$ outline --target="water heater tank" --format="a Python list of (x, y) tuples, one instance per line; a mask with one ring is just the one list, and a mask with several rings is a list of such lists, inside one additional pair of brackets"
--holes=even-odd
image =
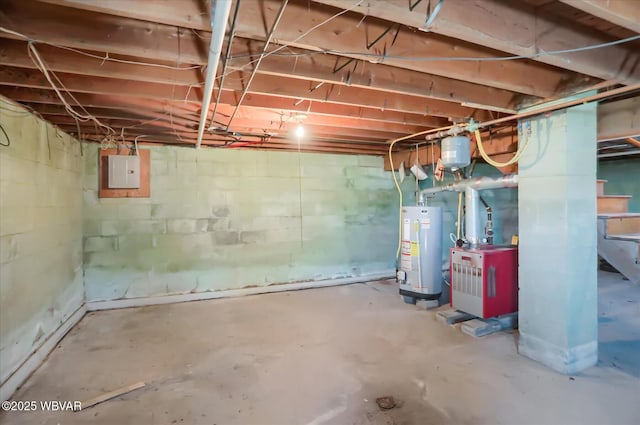
[(399, 271), (397, 277), (400, 284), (400, 294), (405, 297), (405, 301), (415, 303), (418, 299), (433, 300), (440, 298), (442, 287), (442, 207), (406, 206), (402, 210), (402, 232), (401, 259)]
[(448, 169), (456, 169), (468, 166), (470, 163), (470, 138), (463, 136), (450, 136), (442, 140), (441, 147), (441, 159), (444, 167)]

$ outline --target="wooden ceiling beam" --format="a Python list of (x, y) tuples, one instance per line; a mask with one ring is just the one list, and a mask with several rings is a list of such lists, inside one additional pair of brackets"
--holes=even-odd
[[(311, 90), (324, 81), (310, 82), (294, 78), (278, 78), (273, 75), (257, 75), (250, 88), (250, 92), (324, 101), (331, 100), (338, 103), (354, 104), (365, 106), (362, 102), (366, 99), (368, 103), (375, 107), (406, 112), (424, 112), (430, 115), (445, 117), (461, 118), (472, 116), (478, 120), (488, 119), (488, 115), (483, 112), (459, 105), (454, 102), (415, 96), (411, 94), (401, 94), (377, 90), (371, 91), (367, 88), (328, 84), (320, 91)], [(130, 71), (126, 71), (127, 64), (109, 63), (117, 66), (117, 73), (112, 73), (114, 67), (103, 69), (95, 59), (92, 67), (62, 58), (45, 45), (47, 56), (43, 56), (48, 66), (55, 72), (66, 72), (70, 79), (80, 78), (80, 81), (90, 81), (89, 76), (126, 79), (123, 90), (127, 90), (126, 85), (138, 85), (133, 80), (142, 81), (146, 78), (168, 84), (176, 84), (181, 87), (178, 91), (178, 96), (186, 91), (185, 98), (194, 101), (199, 101), (195, 91), (184, 87), (190, 85), (176, 80), (177, 76), (166, 78), (160, 77), (153, 79), (153, 75), (160, 74), (167, 75), (164, 69), (148, 69), (142, 74), (140, 65)], [(26, 42), (22, 50), (14, 42), (8, 42), (9, 46), (0, 48), (0, 64), (35, 69), (34, 65), (26, 51)], [(224, 88), (241, 91), (244, 87), (237, 77), (244, 74), (239, 71), (229, 76)], [(171, 91), (175, 96), (176, 88), (172, 87)], [(49, 63), (48, 58), (53, 58), (53, 65)], [(194, 89), (200, 90), (200, 82)], [(72, 78), (70, 73), (79, 76)], [(287, 75), (280, 72), (279, 77)], [(90, 84), (83, 85), (89, 89)], [(184, 71), (174, 71), (179, 74)]]
[[(83, 76), (74, 74), (56, 73), (58, 77), (70, 92), (101, 94), (129, 97), (136, 97), (160, 100), (177, 100), (199, 104), (201, 101), (200, 88), (190, 88), (182, 86), (174, 87), (170, 85), (163, 84), (145, 83), (127, 80)], [(51, 88), (50, 84), (40, 71), (23, 68), (0, 66), (0, 84), (13, 86), (46, 89)]]
[[(254, 128), (267, 128), (274, 130), (283, 127), (289, 129), (296, 126), (299, 122), (310, 128), (322, 128), (329, 127), (355, 130), (362, 129), (384, 133), (397, 137), (401, 134), (414, 133), (424, 130), (424, 127), (414, 126), (407, 126), (400, 124), (367, 121), (356, 118), (338, 117), (327, 117), (316, 115), (306, 115), (304, 119), (300, 120), (293, 114), (284, 115), (277, 112), (258, 108), (242, 107), (237, 114), (239, 121), (235, 122), (234, 128), (238, 126), (243, 122), (251, 122)], [(185, 119), (178, 116), (172, 117), (168, 114), (156, 114), (143, 111), (136, 112), (106, 108), (86, 107), (85, 109), (92, 115), (98, 118), (131, 120), (154, 125), (167, 126), (174, 124), (193, 130), (197, 129), (198, 121)], [(54, 115), (69, 116), (64, 106), (55, 104), (26, 103), (25, 105), (43, 115)], [(225, 118), (225, 113), (230, 112), (232, 106), (222, 105), (219, 109), (221, 121)]]
[[(614, 41), (601, 34), (566, 21), (561, 21), (546, 13), (537, 13), (534, 7), (522, 2), (487, 0), (475, 0), (473, 1), (445, 1), (429, 28), (431, 32), (467, 42), (474, 43), (511, 54), (528, 56), (543, 52), (574, 49)], [(619, 45), (605, 48), (565, 54), (543, 55), (534, 58), (536, 61), (607, 80), (612, 80), (626, 84), (634, 84), (640, 82), (640, 53), (627, 46)], [(428, 2), (421, 2), (411, 11), (406, 0), (371, 0), (360, 4), (354, 8), (358, 12), (417, 28), (424, 28)], [(345, 8), (345, 2), (337, 0), (313, 0), (314, 2), (341, 8)], [(588, 2), (577, 0), (581, 4), (609, 2)], [(504, 61), (497, 64), (507, 66), (508, 62)], [(638, 5), (634, 5), (633, 9), (637, 13)]]
[[(283, 122), (296, 124), (300, 123), (305, 125), (318, 126), (328, 126), (355, 129), (365, 129), (385, 132), (400, 133), (413, 133), (425, 130), (428, 127), (422, 126), (412, 125), (366, 120), (359, 118), (346, 117), (342, 116), (328, 116), (309, 113), (289, 113), (281, 111), (264, 109), (246, 106), (241, 106), (238, 111), (236, 117), (240, 119), (247, 119), (260, 120), (266, 122), (272, 122), (275, 126)], [(216, 121), (222, 125), (226, 125), (227, 119), (235, 107), (231, 105), (224, 105), (220, 104), (217, 111), (218, 116)]]
[[(224, 147), (224, 141), (218, 140), (202, 140), (202, 147), (225, 149), (256, 149), (261, 150), (263, 149), (298, 152), (297, 144), (287, 143), (279, 143), (272, 141), (263, 142), (259, 140), (255, 140), (250, 142), (240, 142)], [(385, 154), (383, 150), (367, 148), (358, 148), (350, 145), (340, 146), (312, 143), (301, 145), (300, 150), (306, 153), (337, 153), (363, 155), (370, 155), (381, 156)], [(167, 137), (156, 137), (148, 139), (150, 141), (142, 141), (142, 138), (138, 143), (139, 146), (171, 145), (187, 148), (191, 148), (195, 146), (195, 140), (179, 140), (175, 138)], [(84, 141), (97, 143), (102, 139), (98, 137), (89, 137)], [(133, 142), (133, 138), (125, 138), (128, 143)]]
[[(112, 116), (105, 116), (95, 115), (93, 110), (88, 111), (101, 122), (119, 132), (123, 129), (132, 128), (144, 128), (169, 131), (193, 131), (193, 126), (176, 122), (172, 122), (156, 119), (146, 119)], [(71, 125), (75, 125), (75, 119), (69, 115), (60, 111), (53, 111), (49, 108), (41, 108), (46, 105), (40, 105), (41, 107), (34, 110), (48, 121), (60, 123), (65, 123)], [(95, 127), (93, 122), (88, 122)]]
[[(159, 142), (195, 144), (197, 137), (197, 133), (171, 132), (156, 132), (151, 134), (147, 134), (149, 129), (142, 129), (137, 128), (128, 130), (124, 134), (125, 140), (132, 141), (136, 136), (147, 135), (145, 138), (139, 140), (147, 143), (154, 140)], [(307, 148), (311, 146), (320, 146), (330, 148), (345, 148), (382, 153), (386, 152), (386, 147), (382, 145), (378, 145), (359, 142), (360, 143), (350, 143), (348, 139), (342, 140), (333, 139), (330, 135), (323, 135), (315, 139), (305, 139), (301, 144), (301, 149)], [(297, 146), (297, 140), (293, 140), (280, 137), (272, 137), (269, 139), (264, 139), (258, 136), (250, 135), (243, 135), (242, 139), (237, 143), (258, 143), (274, 145)], [(81, 128), (82, 135), (85, 139), (100, 140), (104, 138), (104, 134), (95, 134), (92, 126), (84, 124)], [(71, 125), (62, 121), (52, 121), (53, 124), (57, 126), (62, 130), (71, 134), (75, 135), (77, 131), (75, 124)], [(223, 136), (208, 134), (203, 138), (203, 143), (225, 142)]]
[[(294, 79), (287, 79), (270, 76), (256, 76), (250, 88), (250, 92), (272, 97), (282, 97), (340, 104), (410, 113), (422, 113), (436, 116), (462, 118), (470, 115), (481, 121), (489, 118), (488, 112), (459, 106), (451, 102), (446, 102), (410, 96), (385, 93), (379, 97), (377, 92), (353, 87), (333, 87), (329, 85), (313, 91), (312, 83)], [(73, 92), (139, 97), (155, 99), (200, 103), (201, 88), (139, 82), (126, 80), (58, 73), (57, 75), (67, 89)], [(0, 66), (0, 84), (43, 89), (51, 86), (41, 72), (24, 68)], [(243, 82), (233, 75), (224, 91), (232, 90), (239, 91), (243, 90)]]
[[(258, 70), (259, 74), (308, 80), (372, 89), (399, 94), (405, 94), (453, 102), (476, 104), (486, 104), (488, 109), (511, 113), (518, 104), (524, 102), (532, 103), (538, 98), (526, 99), (512, 92), (400, 68), (360, 61), (356, 61), (340, 70), (335, 70), (348, 60), (338, 56), (322, 54), (321, 55), (290, 57), (274, 55), (264, 58)], [(135, 64), (138, 59), (133, 57), (110, 55), (111, 58), (131, 61), (127, 64), (102, 59), (107, 54), (98, 52), (86, 52), (96, 57), (90, 57), (74, 52), (39, 43), (36, 48), (49, 68), (54, 71), (93, 76), (103, 76), (141, 81), (189, 86), (202, 85), (203, 76), (199, 68), (178, 70)], [(28, 68), (36, 68), (28, 52), (26, 41), (6, 39), (0, 47), (0, 64)], [(263, 42), (236, 38), (233, 44), (232, 53), (235, 59), (229, 60), (229, 69), (247, 69), (246, 65), (257, 51), (262, 51)], [(299, 49), (293, 49), (294, 53), (306, 52)]]
[[(341, 136), (330, 132), (323, 132), (319, 131), (312, 135), (308, 134), (304, 136), (303, 141), (311, 141), (315, 142), (322, 141), (329, 143), (348, 143), (356, 145), (366, 145), (381, 149), (388, 149), (385, 141), (366, 139), (358, 135), (345, 135)], [(162, 135), (184, 139), (193, 140), (197, 140), (197, 131), (182, 129), (179, 128), (175, 129), (157, 128), (150, 125), (135, 127), (126, 127), (124, 131), (125, 136), (134, 136), (142, 134), (146, 134), (151, 137), (162, 136)], [(269, 134), (253, 127), (239, 127), (235, 133), (241, 135), (241, 140), (252, 140), (252, 138), (268, 138), (280, 140), (289, 140), (293, 143), (297, 143), (297, 138), (284, 133), (280, 134)], [(53, 124), (64, 127), (75, 133), (77, 128), (75, 121), (69, 117), (59, 116), (49, 116), (48, 119)], [(105, 133), (99, 129), (96, 131), (95, 125), (90, 122), (81, 122), (79, 124), (83, 134), (104, 137)], [(211, 132), (205, 132), (205, 139), (222, 139), (232, 137), (227, 135)], [(115, 130), (121, 130), (118, 126)]]
[[(347, 138), (355, 140), (383, 142), (407, 133), (393, 133), (369, 130), (344, 128), (327, 125), (315, 125), (305, 124), (305, 132), (310, 139), (318, 137), (327, 137), (340, 140)], [(157, 121), (146, 121), (142, 122), (128, 118), (113, 118), (103, 117), (99, 120), (119, 133), (123, 130), (138, 129), (147, 132), (176, 132), (195, 135), (198, 130), (191, 127)], [(286, 123), (282, 125), (273, 122), (254, 119), (238, 119), (237, 124), (233, 126), (233, 131), (238, 133), (261, 134), (269, 134), (274, 136), (295, 138), (296, 123)], [(75, 119), (67, 115), (53, 114), (37, 110), (46, 120), (59, 124), (76, 125)], [(95, 125), (90, 121), (87, 126), (95, 132)], [(216, 132), (208, 132), (209, 136), (215, 136)]]
[[(251, 92), (299, 98), (298, 97), (324, 101), (333, 100), (342, 103), (363, 104), (358, 102), (367, 99), (376, 107), (407, 112), (406, 106), (397, 110), (394, 105), (401, 104), (409, 98), (413, 104), (420, 102), (419, 110), (434, 116), (461, 118), (472, 116), (478, 120), (487, 119), (488, 115), (481, 111), (476, 111), (472, 108), (461, 106), (449, 100), (445, 101), (427, 97), (415, 96), (407, 85), (403, 94), (379, 90), (375, 87), (363, 85), (346, 86), (343, 82), (338, 82), (338, 90), (327, 90), (330, 85), (314, 94), (310, 89), (309, 84), (316, 86), (327, 81), (325, 73), (333, 76), (337, 80), (337, 76), (327, 69), (322, 73), (318, 73), (322, 78), (311, 83), (305, 82), (292, 69), (289, 74), (282, 72), (258, 75), (250, 87)], [(47, 66), (55, 72), (73, 73), (82, 76), (92, 76), (124, 79), (134, 81), (145, 81), (184, 86), (200, 87), (202, 83), (198, 81), (199, 77), (195, 70), (183, 71), (171, 71), (164, 69), (150, 68), (145, 66), (108, 62), (103, 65), (100, 60), (81, 56), (79, 61), (74, 60), (74, 53), (62, 51), (49, 46), (40, 46), (40, 52)], [(36, 69), (28, 54), (26, 42), (8, 41), (0, 50), (0, 65)], [(227, 78), (225, 85), (226, 89), (243, 90), (243, 83), (237, 80), (237, 76), (243, 73), (237, 72)], [(482, 93), (489, 95), (500, 90), (488, 89)], [(509, 106), (516, 97), (512, 94), (507, 95), (511, 102), (503, 106)], [(179, 80), (184, 72), (187, 81)], [(298, 93), (306, 93), (306, 96), (298, 96)], [(414, 84), (420, 81), (415, 77)], [(294, 76), (295, 78), (276, 78)], [(371, 81), (369, 75), (366, 81)]]
[[(276, 54), (265, 57), (261, 62), (257, 72), (263, 74), (288, 77), (379, 90), (393, 93), (406, 94), (466, 104), (481, 104), (495, 111), (513, 113), (519, 104), (535, 102), (538, 98), (531, 98), (509, 91), (403, 68), (381, 64), (373, 64), (367, 61), (345, 58), (340, 56), (289, 47), (285, 52), (296, 56), (283, 56)], [(236, 37), (232, 50), (232, 57), (228, 63), (229, 69), (252, 69), (252, 65), (246, 66), (258, 57), (264, 42)]]
[[(154, 60), (164, 60), (172, 65), (183, 64), (206, 64), (210, 34), (199, 35), (188, 29), (131, 19), (125, 20), (121, 17), (105, 14), (94, 14), (80, 13), (75, 9), (42, 3), (37, 1), (3, 0), (0, 15), (0, 26), (16, 31), (27, 36), (33, 40), (79, 49), (83, 49), (125, 55)], [(16, 37), (0, 32), (1, 37), (12, 38)], [(174, 2), (175, 6), (179, 9), (182, 2)], [(135, 9), (129, 1), (129, 8)]]
[(629, 0), (559, 0), (564, 3), (597, 17), (601, 18), (614, 24), (628, 29), (636, 33), (640, 33), (640, 2)]
[[(134, 62), (140, 62), (140, 58), (125, 56), (116, 56), (110, 53), (109, 58), (131, 61), (128, 63), (124, 63), (101, 59), (107, 54), (93, 51), (85, 52), (97, 57), (90, 57), (74, 52), (62, 49), (42, 43), (36, 43), (36, 47), (41, 57), (49, 69), (55, 72), (62, 72), (90, 76), (102, 76), (139, 81), (187, 86), (196, 86), (204, 83), (204, 78), (200, 68), (185, 68), (181, 70), (163, 68), (161, 63), (151, 66), (135, 64)], [(37, 69), (29, 54), (27, 41), (4, 39), (0, 45), (0, 65)]]
[[(573, 74), (530, 61), (469, 61), (435, 60), (427, 61), (420, 58), (459, 58), (463, 57), (494, 58), (500, 54), (484, 47), (445, 38), (435, 34), (414, 31), (400, 25), (396, 36), (395, 28), (389, 30), (391, 23), (374, 18), (364, 8), (364, 13), (350, 12), (335, 17), (339, 10), (312, 4), (303, 0), (291, 0), (273, 37), (280, 44), (290, 44), (294, 47), (320, 51), (414, 70), (540, 97), (551, 97), (566, 79), (575, 78)], [(236, 24), (236, 34), (242, 37), (264, 40), (268, 31), (256, 22), (272, 22), (280, 5), (279, 0), (262, 0), (258, 8), (254, 2), (241, 2), (239, 18)], [(300, 35), (322, 22), (327, 22), (301, 39)], [(368, 49), (366, 45), (387, 32), (384, 36)], [(342, 2), (340, 6), (344, 8), (346, 3)], [(403, 2), (408, 8), (408, 1)], [(362, 24), (363, 16), (367, 16)]]
[[(197, 128), (198, 124), (197, 120), (190, 119), (176, 114), (171, 115), (167, 113), (159, 113), (151, 111), (127, 109), (106, 108), (98, 107), (86, 107), (85, 109), (92, 115), (98, 118), (120, 119), (135, 120), (141, 122), (152, 121), (150, 120), (164, 121), (170, 124), (173, 123), (188, 128)], [(61, 115), (70, 116), (66, 109), (61, 103), (57, 104), (29, 103), (21, 103), (28, 108), (36, 111), (41, 114)]]
[(155, 23), (161, 23), (166, 25), (210, 31), (211, 27), (209, 15), (209, 10), (206, 6), (206, 2), (186, 0), (136, 0), (136, 5), (132, 8), (132, 0), (103, 0), (99, 1), (91, 0), (40, 0), (40, 2), (101, 13), (105, 13)]
[[(105, 108), (133, 112), (142, 112), (159, 116), (171, 115), (184, 118), (198, 122), (199, 116), (197, 114), (200, 109), (198, 105), (191, 103), (177, 102), (110, 95), (101, 95), (82, 93), (72, 93), (81, 106), (89, 107)], [(58, 105), (63, 104), (51, 87), (44, 89), (37, 89), (22, 87), (0, 85), (0, 94), (21, 103), (28, 103)], [(72, 106), (77, 106), (75, 102), (66, 95), (65, 96)]]
[[(321, 127), (332, 134), (358, 136), (365, 138), (386, 139), (394, 138), (405, 134), (424, 130), (426, 127), (408, 126), (397, 124), (372, 122), (355, 118), (313, 116), (309, 115), (304, 124), (313, 127)], [(250, 108), (244, 108), (238, 120), (230, 130), (234, 130), (246, 122), (251, 122), (255, 128), (277, 131), (282, 125), (282, 118), (292, 119), (291, 114), (284, 117), (275, 113), (268, 114), (268, 110), (259, 110), (253, 113)], [(162, 114), (150, 119), (139, 119), (140, 122), (153, 122), (157, 119), (180, 126), (193, 128), (194, 122), (184, 122), (178, 115), (174, 118), (167, 114)], [(224, 127), (225, 117), (224, 112), (230, 112), (231, 106), (223, 106), (217, 119)], [(39, 106), (33, 106), (39, 113), (46, 113)], [(123, 126), (135, 124), (123, 124), (119, 123), (111, 125)], [(0, 68), (0, 81), (2, 81), (2, 72)], [(285, 126), (290, 127), (290, 123)], [(64, 108), (60, 107), (62, 112)]]
[[(299, 113), (319, 115), (331, 117), (348, 116), (370, 122), (376, 121), (430, 128), (442, 127), (448, 124), (447, 120), (422, 114), (412, 114), (369, 108), (336, 104), (304, 101), (299, 103), (291, 99), (270, 97), (249, 93), (245, 99), (244, 106), (271, 111), (275, 110), (284, 113)], [(119, 96), (81, 93), (73, 93), (78, 102), (86, 107), (121, 108), (128, 110), (137, 108), (141, 108), (146, 111), (154, 111), (168, 114), (172, 112), (181, 116), (188, 113), (199, 114), (199, 105), (178, 101), (158, 100)], [(17, 101), (52, 104), (62, 104), (51, 88), (39, 89), (0, 85), (0, 94)], [(235, 94), (231, 92), (222, 92), (221, 104), (232, 104), (236, 102)]]
[[(363, 15), (353, 12), (333, 19), (296, 42), (292, 46), (319, 51), (340, 50), (339, 56), (377, 62), (397, 67), (539, 97), (551, 97), (566, 80), (576, 76), (530, 61), (484, 62), (431, 61), (401, 59), (394, 56), (413, 57), (495, 57), (496, 53), (483, 47), (451, 41), (439, 36), (401, 29), (392, 47), (393, 30), (368, 50), (365, 45), (387, 30), (389, 23), (367, 17), (365, 25), (359, 25)], [(205, 30), (191, 19), (196, 10), (186, 2), (165, 2), (156, 15), (155, 6), (144, 0), (137, 0), (134, 7), (131, 2), (111, 1), (68, 1), (64, 3), (86, 11), (101, 12), (86, 19), (78, 19), (78, 13), (73, 9), (36, 2), (24, 2), (20, 0), (5, 0), (9, 6), (5, 15), (8, 19), (0, 20), (7, 27), (27, 34), (32, 38), (75, 47), (142, 57), (162, 55), (165, 60), (173, 60), (177, 51), (178, 28), (172, 26), (123, 18), (141, 18), (140, 14), (145, 13), (146, 19)], [(299, 0), (289, 2), (274, 36), (274, 41), (280, 44), (291, 43), (303, 33), (334, 15), (336, 10)], [(272, 22), (281, 4), (280, 0), (243, 1), (236, 26), (236, 36), (264, 40), (269, 29), (256, 23)], [(182, 62), (203, 64), (208, 43), (208, 33), (203, 32), (199, 37), (190, 31), (182, 31), (180, 37)], [(132, 40), (140, 41), (141, 45), (129, 46)], [(111, 38), (105, 39), (103, 34), (110, 34)]]
[[(249, 93), (245, 98), (243, 105), (273, 110), (276, 109), (288, 112), (295, 112), (316, 114), (330, 116), (346, 116), (365, 120), (398, 123), (409, 125), (423, 126), (429, 128), (436, 128), (445, 126), (449, 124), (448, 120), (439, 117), (427, 115), (426, 113), (418, 113), (398, 112), (391, 110), (384, 110), (377, 108), (348, 105), (330, 102), (319, 102), (307, 100), (302, 101), (286, 98), (270, 97), (268, 101), (264, 95)], [(220, 103), (234, 104), (225, 100)], [(223, 100), (227, 93), (223, 92)]]
[[(455, 103), (420, 97), (345, 86), (263, 75), (256, 75), (249, 89), (250, 93), (259, 93), (264, 95), (325, 102), (372, 107), (384, 110), (413, 113), (422, 113), (433, 116), (460, 119), (473, 116), (478, 121), (489, 119), (489, 113), (485, 111), (461, 106)], [(244, 72), (236, 72), (228, 77), (225, 88), (240, 91), (244, 88), (244, 83), (248, 78)]]
[[(111, 127), (119, 134), (123, 128), (126, 131), (130, 129), (161, 132), (183, 132), (188, 133), (196, 131), (191, 128), (176, 123), (172, 124), (158, 121), (150, 122), (127, 118), (120, 118), (98, 117), (101, 122)], [(67, 115), (53, 114), (36, 110), (41, 114), (43, 118), (52, 123), (76, 126), (75, 119)], [(93, 129), (92, 133), (96, 133), (96, 125), (91, 121), (85, 121), (86, 128)], [(101, 135), (101, 130), (98, 126), (98, 131)]]
[[(316, 134), (326, 135), (339, 139), (345, 137), (363, 140), (374, 140), (382, 142), (408, 133), (399, 127), (394, 130), (364, 126), (359, 127), (345, 121), (329, 119), (325, 120), (308, 117), (304, 122), (304, 126), (309, 136), (313, 138)], [(154, 129), (158, 131), (171, 131), (196, 132), (197, 124), (176, 118), (171, 120), (169, 116), (165, 116), (161, 119), (151, 119), (109, 109), (87, 108), (87, 111), (118, 132), (123, 128), (137, 128)], [(278, 135), (292, 135), (299, 122), (293, 121), (281, 121), (268, 116), (258, 116), (254, 114), (247, 114), (243, 116), (239, 115), (231, 131)], [(68, 114), (63, 106), (39, 104), (27, 104), (47, 120), (71, 125), (75, 125), (75, 119)], [(411, 132), (416, 132), (423, 129), (414, 127)], [(94, 123), (89, 122), (89, 127), (95, 129)]]
[(605, 141), (640, 136), (640, 95), (632, 98), (604, 103), (598, 104), (598, 141)]
[[(304, 122), (305, 134), (312, 138), (316, 135), (328, 135), (334, 138), (340, 139), (346, 137), (365, 141), (368, 140), (383, 142), (401, 136), (408, 134), (402, 133), (387, 132), (376, 130), (369, 130), (362, 128), (355, 128), (337, 127), (325, 124), (317, 125)], [(248, 130), (253, 133), (262, 132), (275, 135), (295, 137), (295, 130), (298, 124), (294, 122), (280, 124), (280, 123), (272, 121), (264, 121), (256, 119), (238, 119), (234, 121), (234, 125), (231, 130), (240, 132)]]

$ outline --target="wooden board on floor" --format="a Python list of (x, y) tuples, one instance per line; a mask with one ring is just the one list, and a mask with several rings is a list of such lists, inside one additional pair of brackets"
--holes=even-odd
[(146, 384), (143, 382), (138, 382), (109, 392), (108, 392), (88, 400), (81, 402), (82, 409), (86, 409), (95, 405), (111, 399), (125, 394), (140, 388), (144, 387)]

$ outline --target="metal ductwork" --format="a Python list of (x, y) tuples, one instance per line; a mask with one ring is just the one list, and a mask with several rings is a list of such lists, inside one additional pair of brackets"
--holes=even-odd
[(472, 246), (476, 246), (481, 243), (482, 233), (482, 226), (480, 216), (480, 197), (478, 191), (482, 190), (514, 187), (518, 187), (518, 175), (513, 174), (497, 178), (491, 178), (485, 177), (465, 180), (437, 187), (425, 189), (420, 192), (420, 202), (424, 205), (426, 196), (446, 191), (461, 192), (465, 192), (465, 204), (467, 207), (467, 212), (465, 220), (465, 235), (467, 240)]
[(200, 148), (205, 128), (215, 80), (219, 60), (225, 35), (227, 23), (232, 3), (232, 0), (211, 0), (211, 23), (212, 31), (207, 68), (204, 93), (197, 139), (196, 148)]

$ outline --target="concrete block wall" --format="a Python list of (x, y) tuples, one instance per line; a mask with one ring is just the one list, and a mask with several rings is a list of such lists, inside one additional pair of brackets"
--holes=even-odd
[(98, 145), (85, 145), (84, 210), (84, 264), (87, 301), (96, 301), (231, 289), (259, 285), (354, 276), (393, 270), (397, 233), (397, 196), (390, 173), (384, 171), (381, 157), (222, 149), (192, 149), (173, 147), (151, 147), (151, 197), (134, 199), (98, 199)]
[(532, 118), (530, 122), (530, 143), (519, 163), (519, 216), (521, 227), (519, 254), (519, 350), (521, 354), (537, 360), (562, 373), (574, 373), (597, 363), (597, 262), (596, 173), (597, 104), (586, 104)]
[[(10, 138), (10, 147), (0, 146), (0, 384), (4, 383), (28, 357), (35, 350), (75, 311), (82, 305), (84, 300), (82, 262), (82, 168), (81, 147), (79, 142), (0, 96), (0, 123)], [(6, 143), (4, 137), (0, 134), (0, 143)]]

